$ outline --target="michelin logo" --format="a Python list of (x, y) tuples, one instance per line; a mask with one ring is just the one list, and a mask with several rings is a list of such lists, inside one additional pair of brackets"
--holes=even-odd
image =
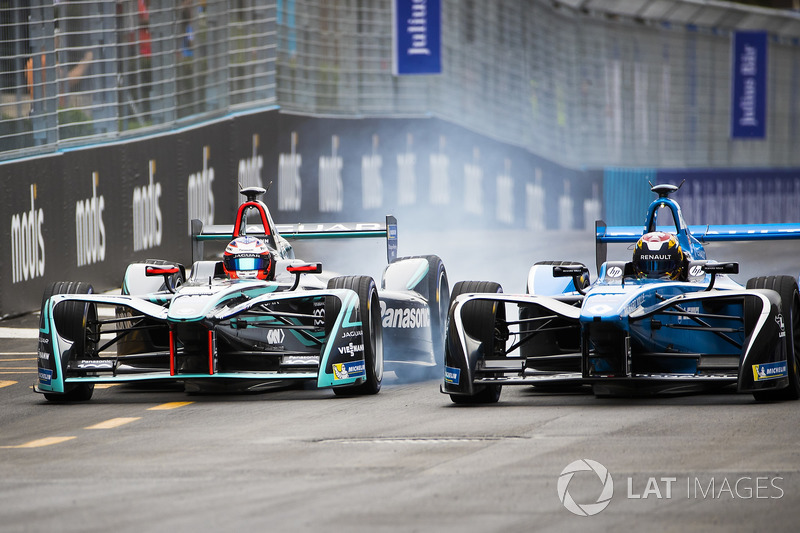
[(334, 380), (340, 380), (363, 377), (366, 375), (365, 364), (363, 360), (355, 362), (335, 364), (333, 366)]
[(752, 365), (753, 373), (755, 382), (781, 378), (788, 376), (788, 365), (786, 361), (782, 361), (780, 362)]
[(460, 369), (451, 367), (445, 367), (445, 373), (444, 377), (445, 383), (456, 385), (458, 385), (460, 381)]

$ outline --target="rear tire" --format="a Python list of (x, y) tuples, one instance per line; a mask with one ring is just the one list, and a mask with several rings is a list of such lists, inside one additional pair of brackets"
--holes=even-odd
[[(99, 339), (99, 331), (97, 321), (97, 309), (95, 304), (75, 302), (65, 302), (55, 308), (53, 321), (60, 335), (73, 342), (67, 359), (82, 359), (96, 350)], [(84, 282), (54, 282), (47, 286), (42, 299), (42, 311), (40, 321), (40, 328), (44, 328), (44, 305), (51, 296), (59, 294), (93, 294), (93, 288), (91, 284)], [(57, 402), (86, 401), (92, 398), (94, 387), (94, 383), (81, 383), (70, 386), (64, 393), (44, 393), (46, 400)]]
[(752, 394), (757, 401), (775, 401), (796, 400), (800, 398), (800, 297), (796, 280), (790, 276), (768, 276), (749, 279), (745, 288), (750, 289), (771, 289), (778, 293), (781, 299), (781, 309), (786, 330), (787, 339), (792, 339), (787, 344), (787, 366), (789, 382), (789, 386), (778, 390), (756, 391)]
[[(344, 276), (330, 279), (328, 283), (328, 289), (351, 289), (358, 295), (364, 342), (364, 353), (366, 378), (361, 384), (333, 388), (335, 395), (370, 395), (377, 394), (381, 388), (383, 373), (383, 342), (380, 305), (376, 284), (372, 278), (367, 276)], [(338, 298), (329, 298), (326, 307), (326, 316), (331, 317), (338, 315), (341, 303)]]
[[(484, 348), (484, 357), (492, 357), (497, 343), (502, 342), (504, 349), (508, 333), (504, 324), (498, 324), (498, 319), (505, 321), (505, 306), (496, 302), (484, 301), (475, 301), (465, 304), (462, 313), (462, 322), (465, 332), (472, 337), (480, 340)], [(498, 402), (502, 391), (502, 385), (483, 385), (472, 395), (450, 394), (451, 402), (458, 404), (485, 404)], [(455, 300), (458, 295), (471, 293), (502, 293), (502, 286), (496, 282), (476, 281), (464, 281), (455, 283), (451, 295), (451, 302)]]

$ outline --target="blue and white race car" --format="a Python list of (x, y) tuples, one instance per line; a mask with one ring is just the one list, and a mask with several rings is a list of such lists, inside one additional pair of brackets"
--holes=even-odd
[[(587, 267), (579, 263), (555, 261), (536, 263), (529, 271), (526, 294), (503, 294), (499, 283), (465, 281), (454, 284), (445, 344), (445, 370), (442, 390), (456, 403), (490, 403), (498, 401), (503, 385), (529, 385), (555, 389), (590, 385), (596, 395), (617, 395), (690, 392), (733, 385), (741, 392), (752, 393), (757, 400), (797, 400), (800, 396), (800, 302), (797, 279), (791, 276), (767, 276), (750, 279), (744, 288), (728, 276), (738, 273), (738, 263), (722, 263), (707, 259), (702, 242), (800, 238), (800, 224), (717, 226), (686, 226), (678, 203), (669, 196), (680, 187), (664, 184), (651, 187), (658, 196), (648, 208), (645, 227), (609, 227), (597, 222), (596, 239), (598, 278), (591, 284)], [(635, 243), (632, 261), (605, 261), (608, 243)]]
[[(309, 382), (319, 387), (331, 387), (336, 394), (376, 394), (381, 388), (385, 363), (399, 373), (420, 373), (442, 367), (444, 324), (449, 303), (449, 288), (443, 263), (437, 256), (396, 258), (397, 226), (393, 216), (383, 224), (316, 224), (275, 226), (266, 205), (258, 199), (266, 190), (254, 186), (240, 191), (247, 199), (239, 207), (234, 224), (203, 227), (199, 220), (192, 221), (192, 265), (189, 276), (183, 265), (161, 260), (149, 260), (128, 265), (120, 294), (94, 294), (89, 282), (56, 282), (49, 285), (43, 296), (38, 345), (38, 378), (34, 389), (52, 401), (89, 400), (97, 383), (178, 382), (188, 390), (258, 390), (289, 382)], [(321, 264), (297, 260), (289, 239), (386, 237), (389, 260), (380, 289), (370, 276), (323, 277)], [(204, 260), (203, 245), (212, 239), (228, 242), (222, 260)]]

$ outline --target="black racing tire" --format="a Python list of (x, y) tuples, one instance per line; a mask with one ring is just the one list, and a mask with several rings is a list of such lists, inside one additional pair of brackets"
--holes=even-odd
[(430, 310), (430, 316), (433, 350), (435, 367), (419, 367), (411, 365), (394, 369), (397, 375), (405, 381), (418, 381), (439, 376), (443, 370), (444, 362), (444, 342), (448, 312), (451, 298), (448, 278), (444, 263), (440, 257), (435, 255), (423, 255), (398, 258), (394, 262), (410, 259), (424, 258), (428, 263), (429, 268), (424, 287), (426, 297)]
[[(800, 297), (796, 280), (790, 276), (780, 275), (782, 276), (764, 276), (749, 279), (746, 285), (746, 289), (771, 289), (778, 293), (781, 299), (781, 309), (787, 336), (791, 341), (787, 347), (787, 360), (789, 383), (787, 387), (778, 390), (756, 391), (752, 394), (757, 401), (777, 401), (796, 400), (800, 399)], [(745, 309), (745, 316), (746, 328), (748, 323), (748, 317), (752, 311)]]
[[(328, 289), (351, 289), (358, 295), (363, 332), (365, 367), (366, 378), (361, 384), (333, 388), (335, 395), (374, 395), (380, 391), (383, 377), (383, 333), (381, 323), (381, 314), (377, 288), (373, 279), (368, 276), (343, 276), (330, 279), (327, 285)], [(326, 316), (331, 317), (337, 316), (341, 305), (339, 298), (327, 298), (326, 303)]]
[[(73, 343), (69, 351), (68, 359), (76, 358), (81, 359), (92, 353), (97, 347), (99, 337), (97, 308), (94, 304), (74, 302), (66, 302), (56, 307), (53, 319), (59, 334)], [(42, 299), (42, 312), (46, 302), (51, 296), (59, 294), (90, 294), (94, 292), (91, 284), (84, 282), (62, 282), (49, 283), (44, 292)], [(57, 402), (88, 401), (92, 397), (94, 389), (94, 383), (81, 383), (73, 386), (64, 393), (44, 393), (45, 398), (50, 401)], [(40, 318), (40, 328), (44, 327), (43, 320), (44, 312)]]
[[(505, 306), (489, 301), (477, 301), (465, 303), (462, 313), (462, 322), (465, 332), (472, 337), (481, 340), (485, 353), (493, 354), (497, 341), (504, 336), (504, 332), (498, 330), (497, 318), (505, 319)], [(498, 384), (481, 386), (473, 395), (450, 394), (451, 402), (458, 404), (486, 404), (498, 402), (502, 391), (502, 385)], [(462, 281), (455, 284), (451, 293), (451, 301), (461, 294), (474, 293), (502, 293), (502, 286), (496, 282), (478, 281)], [(505, 335), (507, 339), (507, 331)]]

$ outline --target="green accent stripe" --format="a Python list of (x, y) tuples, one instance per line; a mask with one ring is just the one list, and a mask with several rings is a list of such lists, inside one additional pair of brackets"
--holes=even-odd
[(427, 261), (422, 264), (418, 270), (410, 280), (407, 286), (407, 289), (410, 290), (415, 287), (416, 287), (418, 283), (422, 280), (427, 273), (429, 269), (429, 265)]

